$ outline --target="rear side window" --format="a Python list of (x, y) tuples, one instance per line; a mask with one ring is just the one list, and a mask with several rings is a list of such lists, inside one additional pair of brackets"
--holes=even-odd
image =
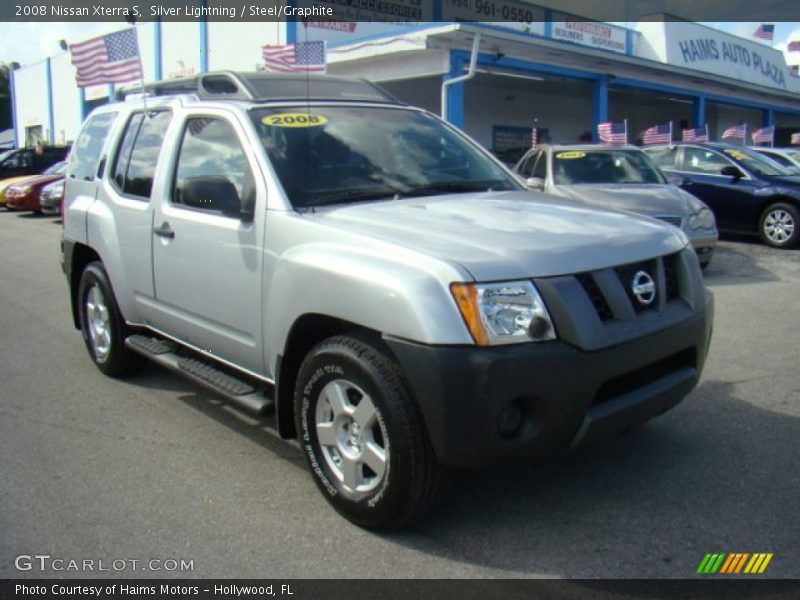
[(71, 156), (69, 168), (70, 177), (81, 180), (90, 181), (94, 179), (100, 156), (110, 127), (118, 113), (114, 112), (107, 112), (90, 117), (81, 132), (74, 146)]
[(143, 199), (150, 199), (154, 177), (165, 134), (172, 117), (171, 111), (158, 111), (147, 114), (141, 113), (134, 113), (129, 120), (116, 156), (112, 172), (112, 179), (120, 191), (127, 195)]
[(664, 169), (673, 169), (675, 164), (676, 148), (672, 147), (673, 148), (664, 148), (649, 150), (646, 153), (658, 166)]

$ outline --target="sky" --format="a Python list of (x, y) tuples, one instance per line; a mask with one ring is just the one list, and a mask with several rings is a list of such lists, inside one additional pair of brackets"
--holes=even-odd
[[(23, 66), (35, 63), (47, 57), (60, 53), (59, 41), (63, 39), (70, 43), (76, 42), (119, 29), (123, 23), (117, 22), (97, 22), (75, 23), (58, 22), (50, 23), (22, 23), (0, 22), (0, 62), (18, 62)], [(775, 36), (771, 45), (784, 52), (789, 41), (800, 40), (800, 22), (775, 23)], [(755, 41), (769, 44), (751, 36), (760, 23), (737, 22), (739, 23), (706, 23), (706, 25)], [(800, 52), (786, 54), (788, 64), (797, 64), (800, 60)]]

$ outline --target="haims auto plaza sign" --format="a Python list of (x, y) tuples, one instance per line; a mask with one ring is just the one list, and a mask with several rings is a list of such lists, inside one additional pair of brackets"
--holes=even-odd
[[(752, 77), (746, 77), (748, 70), (750, 75), (760, 77), (758, 83), (765, 83), (764, 79), (768, 80), (775, 87), (787, 88), (785, 63), (779, 54), (780, 63), (773, 57), (756, 49), (747, 47), (743, 44), (732, 41), (720, 40), (708, 37), (677, 40), (679, 56), (685, 66), (696, 68), (701, 64), (711, 70), (720, 74), (727, 75), (732, 71), (744, 71), (745, 78), (752, 81)], [(771, 55), (773, 49), (765, 49)]]

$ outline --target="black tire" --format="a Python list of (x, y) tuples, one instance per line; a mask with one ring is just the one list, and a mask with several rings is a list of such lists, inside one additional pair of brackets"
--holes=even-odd
[[(357, 525), (372, 529), (394, 529), (409, 525), (433, 509), (445, 495), (449, 478), (446, 471), (437, 462), (416, 406), (402, 376), (399, 366), (375, 340), (356, 334), (332, 337), (315, 346), (305, 358), (299, 371), (295, 393), (295, 417), (301, 445), (314, 480), (324, 496), (338, 512)], [(350, 408), (361, 406), (366, 397), (375, 409), (372, 425), (356, 432), (356, 443), (350, 443), (357, 418), (343, 425), (333, 411), (330, 390), (343, 391)], [(338, 455), (341, 464), (359, 462), (371, 445), (385, 451), (384, 471), (373, 470), (366, 459), (355, 469), (357, 481), (363, 481), (363, 486), (348, 486), (343, 480), (346, 469), (337, 467), (335, 461)], [(338, 435), (336, 444), (320, 444), (318, 419)], [(356, 459), (346, 459), (349, 450)]]
[(763, 242), (773, 247), (780, 248), (789, 248), (797, 246), (800, 242), (800, 211), (793, 205), (780, 202), (768, 206), (764, 211), (759, 221), (759, 233)]
[[(139, 371), (146, 359), (125, 346), (124, 341), (129, 332), (118, 306), (106, 272), (101, 262), (92, 262), (86, 266), (81, 275), (78, 292), (78, 308), (81, 331), (90, 356), (98, 368), (109, 377), (124, 377), (132, 375)], [(98, 328), (93, 328), (95, 316), (102, 312), (97, 307), (90, 316), (87, 304), (92, 293), (93, 306), (98, 307), (97, 299), (102, 299), (105, 317), (96, 319), (107, 321), (107, 338), (107, 342), (99, 343), (97, 335)]]

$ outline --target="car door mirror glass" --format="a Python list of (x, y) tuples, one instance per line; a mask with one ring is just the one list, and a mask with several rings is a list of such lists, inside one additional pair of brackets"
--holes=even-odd
[(538, 177), (530, 177), (525, 179), (525, 185), (530, 189), (539, 191), (543, 191), (545, 186), (545, 182), (542, 178)]
[(235, 186), (232, 182), (222, 176), (201, 176), (186, 179), (183, 185), (179, 190), (182, 204), (188, 207), (205, 210), (218, 211), (226, 216), (239, 217), (242, 210), (242, 204)]
[(742, 172), (737, 166), (729, 165), (724, 167), (720, 170), (720, 174), (724, 176), (731, 177), (735, 180), (742, 178), (744, 174)]

